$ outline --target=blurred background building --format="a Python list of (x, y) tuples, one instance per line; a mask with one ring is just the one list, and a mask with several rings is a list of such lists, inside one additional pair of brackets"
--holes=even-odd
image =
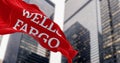
[[(37, 42), (31, 37), (25, 34), (21, 33), (17, 33), (9, 35), (8, 42), (6, 43), (8, 43), (6, 47), (6, 50), (4, 54), (4, 58), (2, 59), (0, 59), (1, 62), (0, 63), (49, 63), (49, 60), (50, 52), (44, 48)], [(46, 0), (40, 0), (42, 1), (36, 0), (24, 0), (28, 3), (35, 4), (50, 18), (53, 19), (54, 11), (54, 5), (55, 7), (54, 3), (50, 2), (52, 1)], [(5, 40), (4, 38), (7, 38), (3, 36), (3, 37), (3, 39), (1, 35), (0, 38), (0, 43), (2, 48), (2, 44)]]
[(102, 30), (102, 35), (103, 39), (102, 43), (99, 44), (101, 45), (100, 48), (101, 48), (100, 51), (100, 57), (101, 55), (100, 59), (101, 61), (99, 62), (104, 63), (120, 63), (120, 0), (100, 0), (100, 4), (101, 16)]
[[(74, 58), (73, 63), (100, 63), (99, 60), (99, 38), (98, 40), (99, 32), (99, 27), (98, 27), (100, 19), (99, 18), (100, 13), (98, 12), (101, 12), (97, 10), (99, 10), (99, 5), (98, 0), (66, 0), (65, 11), (65, 17), (64, 28), (63, 28), (65, 32), (66, 36), (76, 50), (78, 50), (78, 55)], [(64, 58), (61, 60), (64, 60), (64, 63), (67, 63)]]

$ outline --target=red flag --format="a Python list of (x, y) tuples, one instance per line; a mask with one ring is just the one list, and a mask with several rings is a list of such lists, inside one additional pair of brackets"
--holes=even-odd
[(67, 57), (69, 63), (72, 63), (72, 59), (77, 53), (78, 52), (74, 50), (65, 37), (64, 34), (56, 23), (55, 23), (47, 17), (45, 15), (37, 6), (32, 4), (28, 4), (21, 0), (11, 0), (13, 1), (7, 0), (0, 0), (0, 32), (1, 36), (3, 34), (7, 34), (11, 33), (20, 32), (25, 33), (31, 36), (38, 41), (41, 45), (47, 49), (48, 49), (55, 52), (59, 51), (66, 57)]

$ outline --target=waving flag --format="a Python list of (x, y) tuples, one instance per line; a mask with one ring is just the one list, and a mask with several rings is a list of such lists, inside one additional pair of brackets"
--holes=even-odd
[(74, 50), (65, 37), (63, 32), (61, 30), (58, 25), (48, 18), (37, 6), (32, 4), (28, 4), (21, 0), (0, 0), (0, 33), (1, 35), (8, 34), (12, 33), (19, 32), (25, 33), (31, 36), (35, 39), (45, 48), (54, 52), (60, 51), (68, 60), (69, 63), (72, 63), (72, 59), (77, 53), (78, 52)]

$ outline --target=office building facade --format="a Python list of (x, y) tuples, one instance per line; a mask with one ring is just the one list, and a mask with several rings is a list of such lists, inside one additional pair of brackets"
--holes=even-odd
[[(8, 43), (6, 47), (6, 51), (5, 52), (3, 60), (2, 58), (0, 63), (49, 63), (49, 55), (50, 55), (49, 51), (44, 48), (35, 40), (31, 37), (25, 34), (21, 33), (14, 33), (16, 34), (11, 34), (8, 39)], [(52, 19), (53, 19), (54, 11), (54, 5), (51, 1), (47, 0), (41, 0), (43, 1), (35, 0), (25, 0), (26, 2), (32, 4), (36, 4), (46, 15)], [(1, 51), (0, 51), (1, 54), (3, 52)], [(2, 40), (5, 38), (3, 36), (3, 39)], [(2, 42), (3, 43), (2, 41), (1, 46), (2, 46)]]
[(101, 63), (120, 63), (120, 0), (100, 0), (101, 15), (102, 30), (103, 43), (102, 41), (100, 49), (101, 48), (100, 52), (101, 50), (100, 54), (101, 56), (100, 60), (101, 58)]
[[(77, 22), (73, 24), (69, 29), (65, 31), (65, 33), (67, 37), (67, 38), (75, 49), (75, 50), (79, 51), (78, 52), (77, 56), (73, 59), (73, 63), (90, 63), (90, 32), (79, 23)], [(63, 63), (67, 63), (68, 62), (63, 59)]]
[[(73, 59), (73, 63), (100, 63), (99, 58), (99, 27), (98, 27), (100, 19), (99, 14), (100, 16), (100, 11), (97, 10), (101, 9), (99, 7), (99, 0), (66, 0), (65, 5), (65, 11), (64, 28), (63, 28), (66, 35), (66, 36), (76, 50), (78, 50), (78, 55)], [(63, 62), (66, 63), (65, 59), (63, 59)]]

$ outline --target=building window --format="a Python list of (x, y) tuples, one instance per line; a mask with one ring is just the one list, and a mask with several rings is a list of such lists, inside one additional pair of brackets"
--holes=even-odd
[(108, 56), (107, 54), (104, 58), (104, 59), (108, 59), (112, 57), (112, 55), (110, 53)]
[(120, 50), (116, 50), (118, 51), (116, 53), (120, 54)]

